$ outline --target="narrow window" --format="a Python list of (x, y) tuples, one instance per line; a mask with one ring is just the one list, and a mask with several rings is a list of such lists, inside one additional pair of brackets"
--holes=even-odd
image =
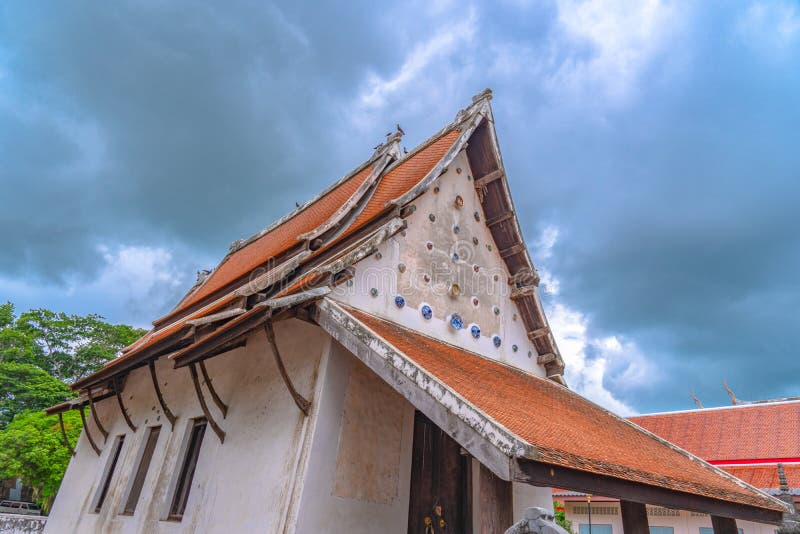
[(123, 515), (133, 515), (135, 511), (141, 492), (158, 439), (161, 427), (150, 427), (138, 466), (129, 491), (125, 506), (123, 510)]
[(185, 455), (180, 470), (175, 491), (170, 508), (169, 519), (178, 520), (182, 519), (186, 506), (199, 455), (200, 449), (207, 423), (205, 419), (194, 420)]
[(95, 507), (94, 512), (99, 513), (106, 498), (110, 485), (121, 451), (125, 438), (124, 434), (117, 437), (112, 453), (111, 461), (105, 473), (98, 498)]

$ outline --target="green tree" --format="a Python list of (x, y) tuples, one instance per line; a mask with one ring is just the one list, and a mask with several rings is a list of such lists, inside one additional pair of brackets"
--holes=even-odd
[(14, 306), (11, 302), (7, 302), (0, 305), (0, 329), (4, 328), (8, 326), (13, 323), (14, 319)]
[(74, 315), (42, 309), (34, 309), (20, 315), (12, 329), (25, 335), (32, 344), (29, 363), (34, 364), (63, 381), (71, 382), (87, 375), (103, 366), (106, 362), (114, 358), (119, 351), (143, 335), (146, 331), (125, 325), (113, 325), (105, 322), (101, 316), (94, 314), (84, 316)]
[[(64, 445), (57, 416), (47, 416), (41, 411), (19, 413), (0, 433), (0, 479), (11, 478), (21, 478), (25, 484), (34, 488), (34, 498), (47, 512), (60, 485), (70, 459), (70, 454)], [(74, 447), (81, 433), (82, 425), (79, 414), (73, 410), (63, 414), (66, 433), (69, 441)]]
[(43, 370), (31, 364), (11, 362), (0, 362), (0, 429), (4, 428), (19, 413), (29, 410), (41, 410), (47, 407), (64, 401), (72, 395), (69, 386), (53, 377)]

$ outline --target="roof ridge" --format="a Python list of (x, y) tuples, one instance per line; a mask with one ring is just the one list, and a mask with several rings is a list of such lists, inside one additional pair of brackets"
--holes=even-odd
[(695, 414), (734, 409), (740, 409), (781, 405), (800, 404), (800, 398), (794, 398), (790, 399), (741, 404), (714, 407), (658, 412), (631, 416), (630, 419), (634, 419), (661, 416), (670, 415)]

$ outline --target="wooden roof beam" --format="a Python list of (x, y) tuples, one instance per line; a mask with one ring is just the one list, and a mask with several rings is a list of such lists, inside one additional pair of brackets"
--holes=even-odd
[(514, 459), (512, 463), (512, 480), (538, 486), (553, 487), (590, 494), (596, 494), (636, 503), (649, 504), (725, 517), (765, 523), (778, 524), (782, 521), (782, 511), (729, 502), (690, 493), (666, 489), (659, 486), (629, 481), (596, 473), (563, 467), (526, 459)]

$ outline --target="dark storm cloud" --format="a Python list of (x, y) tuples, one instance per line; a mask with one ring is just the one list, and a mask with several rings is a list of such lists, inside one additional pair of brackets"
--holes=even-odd
[[(183, 279), (171, 270), (163, 301), (145, 308), (164, 311), (191, 281), (190, 272), (222, 256), (231, 240), (250, 235), (361, 162), (396, 122), (403, 124), (409, 148), (450, 120), (475, 92), (492, 85), (498, 132), (518, 212), (530, 243), (549, 225), (560, 230), (550, 258), (533, 258), (560, 279), (561, 292), (553, 299), (585, 315), (590, 337), (616, 336), (631, 342), (655, 372), (632, 386), (624, 360), (610, 361), (604, 384), (638, 411), (687, 407), (690, 386), (709, 404), (725, 402), (721, 380), (725, 377), (743, 399), (799, 394), (800, 243), (797, 212), (800, 190), (797, 125), (800, 121), (800, 30), (768, 31), (775, 23), (745, 3), (698, 7), (672, 2), (637, 15), (609, 0), (588, 15), (570, 2), (474, 6), (451, 3), (298, 5), (132, 3), (125, 5), (4, 3), (0, 9), (0, 224), (0, 277), (17, 285), (62, 284), (93, 280), (111, 258), (124, 266), (101, 276), (119, 286), (130, 264), (151, 258), (153, 274), (165, 265), (186, 273)], [(100, 298), (84, 297), (83, 306), (105, 306)], [(791, 4), (777, 15), (800, 18)], [(171, 258), (160, 252), (130, 246), (169, 248)], [(149, 300), (160, 286), (146, 286)], [(590, 346), (587, 358), (600, 357)]]
[[(211, 3), (186, 5), (181, 8), (155, 2), (113, 6), (81, 5), (34, 7), (26, 3), (4, 4), (2, 18), (3, 84), (2, 88), (3, 206), (3, 271), (56, 278), (75, 271), (90, 273), (97, 260), (95, 245), (101, 240), (161, 239), (175, 235), (192, 246), (223, 251), (226, 243), (255, 230), (286, 211), (350, 164), (351, 150), (336, 151), (338, 110), (364, 65), (379, 59), (388, 45), (379, 39), (375, 26), (360, 23), (357, 4), (328, 13), (317, 8), (311, 24), (307, 13), (295, 13), (258, 2), (232, 9)], [(350, 21), (346, 34), (325, 23), (335, 16)]]

